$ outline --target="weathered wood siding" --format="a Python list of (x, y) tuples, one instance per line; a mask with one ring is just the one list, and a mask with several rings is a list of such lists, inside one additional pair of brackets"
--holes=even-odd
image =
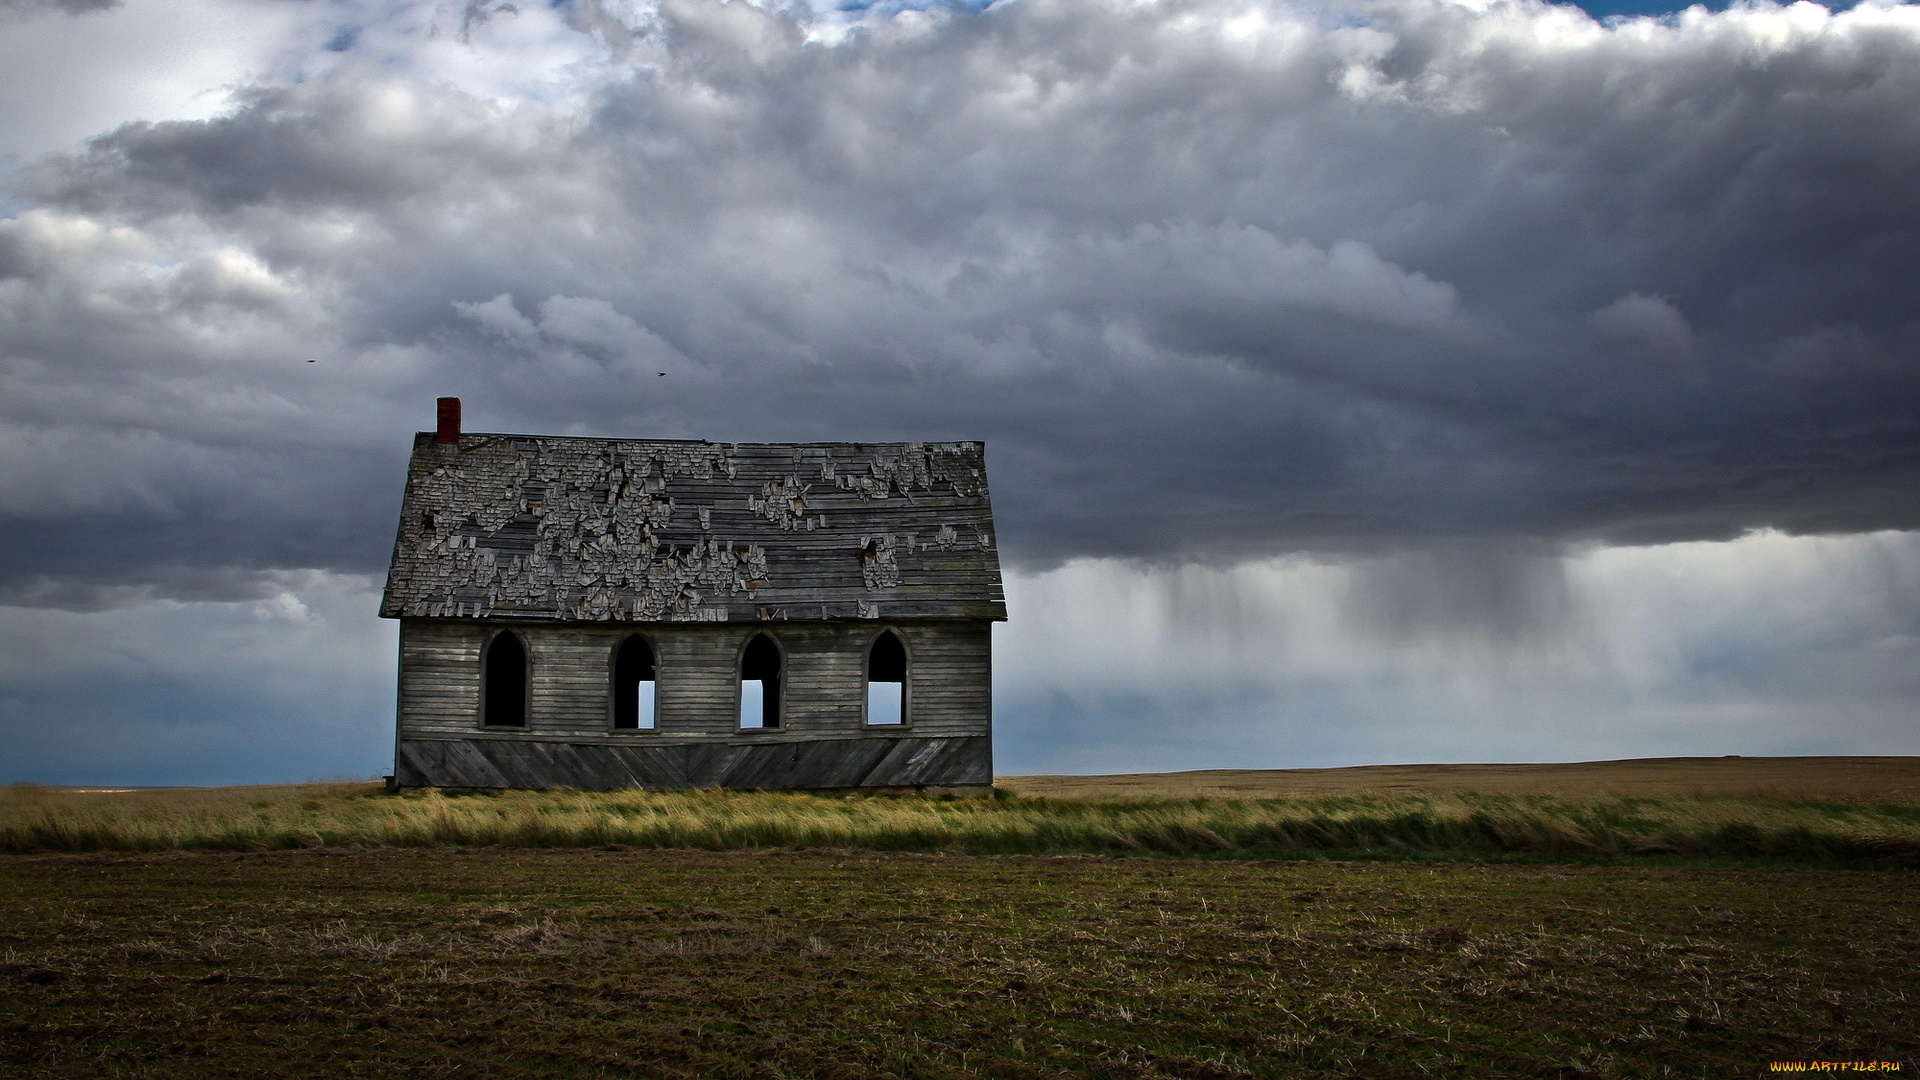
[[(565, 624), (459, 619), (404, 619), (402, 623), (396, 775), (402, 785), (571, 787), (815, 787), (984, 784), (991, 782), (991, 640), (988, 620), (789, 622), (758, 624)], [(481, 649), (492, 635), (509, 628), (522, 635), (529, 652), (530, 706), (525, 730), (481, 727)], [(636, 632), (647, 638), (657, 655), (656, 727), (650, 731), (612, 728), (612, 658), (620, 643)], [(784, 654), (782, 727), (773, 730), (739, 728), (738, 661), (748, 639), (764, 631)], [(906, 725), (868, 725), (865, 720), (867, 646), (885, 629), (899, 635), (909, 654)]]
[(905, 736), (766, 741), (623, 741), (590, 743), (528, 736), (491, 737), (400, 739), (396, 755), (396, 778), (401, 787), (575, 788), (592, 790), (705, 788), (774, 789), (881, 787), (983, 787), (992, 781), (990, 744), (987, 737), (934, 738)]

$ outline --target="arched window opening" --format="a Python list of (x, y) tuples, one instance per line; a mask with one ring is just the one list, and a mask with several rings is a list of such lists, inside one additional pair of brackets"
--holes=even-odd
[(766, 634), (756, 634), (748, 644), (742, 655), (740, 669), (740, 727), (745, 728), (776, 728), (780, 726), (780, 701), (783, 662), (778, 647)]
[(615, 655), (613, 679), (614, 729), (651, 730), (656, 727), (656, 664), (653, 650), (645, 638), (633, 634), (620, 645)]
[(526, 650), (518, 635), (510, 631), (501, 631), (489, 643), (485, 651), (483, 696), (484, 724), (491, 727), (525, 727), (527, 723), (528, 667)]
[(867, 692), (866, 719), (869, 724), (903, 724), (906, 719), (906, 682), (908, 661), (903, 643), (893, 631), (884, 631), (870, 646), (867, 664)]

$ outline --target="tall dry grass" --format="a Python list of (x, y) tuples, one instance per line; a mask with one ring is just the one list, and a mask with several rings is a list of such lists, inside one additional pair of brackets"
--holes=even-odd
[(1920, 807), (1719, 798), (1580, 799), (1462, 794), (1377, 795), (1276, 799), (1153, 799), (1101, 802), (1009, 797), (982, 799), (777, 792), (444, 792), (426, 789), (389, 797), (370, 784), (315, 784), (278, 787), (101, 791), (14, 786), (0, 790), (0, 852), (242, 850), (369, 846), (418, 847), (460, 846), (685, 848), (710, 850), (827, 848), (979, 854), (1149, 853), (1180, 854), (1281, 854), (1290, 852), (1514, 854), (1589, 857), (1653, 855), (1920, 863)]

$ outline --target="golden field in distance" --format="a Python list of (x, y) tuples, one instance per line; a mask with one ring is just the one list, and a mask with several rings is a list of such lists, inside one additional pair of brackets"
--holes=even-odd
[(1547, 764), (1424, 764), (1305, 769), (1218, 770), (1090, 776), (1050, 775), (998, 777), (995, 785), (1020, 796), (1062, 799), (1137, 799), (1182, 798), (1262, 799), (1405, 794), (1475, 794), (1572, 798), (1661, 798), (1775, 799), (1889, 805), (1920, 805), (1920, 757), (1730, 757), (1659, 758)]

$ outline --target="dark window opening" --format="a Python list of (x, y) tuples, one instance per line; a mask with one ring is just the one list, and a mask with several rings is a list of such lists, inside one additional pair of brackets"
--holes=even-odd
[(742, 655), (740, 673), (740, 726), (744, 728), (776, 728), (780, 726), (780, 699), (782, 676), (782, 659), (778, 648), (766, 634), (756, 634), (748, 644)]
[(494, 637), (486, 649), (484, 664), (484, 722), (486, 726), (525, 727), (527, 722), (527, 699), (528, 679), (526, 650), (518, 636), (510, 631), (503, 631)]
[(614, 723), (614, 729), (650, 730), (656, 727), (656, 664), (653, 650), (643, 637), (634, 634), (621, 644), (615, 656), (613, 681)]
[(908, 662), (903, 643), (893, 631), (885, 631), (875, 640), (869, 649), (867, 665), (867, 700), (866, 719), (869, 724), (903, 724), (907, 718), (905, 694)]

